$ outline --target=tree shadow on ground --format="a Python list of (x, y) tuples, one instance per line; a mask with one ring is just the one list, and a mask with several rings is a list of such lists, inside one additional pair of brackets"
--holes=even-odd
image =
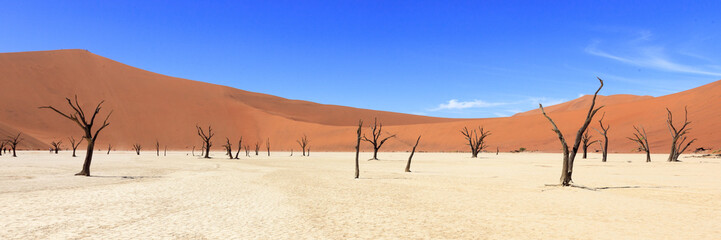
[(161, 176), (106, 176), (96, 175), (92, 175), (89, 177), (102, 178), (112, 178), (131, 179), (136, 179), (153, 178), (161, 178)]
[[(571, 184), (571, 185), (567, 187), (578, 188), (593, 191), (607, 190), (618, 189), (631, 189), (642, 188), (651, 189), (672, 188), (678, 188), (678, 186), (641, 186), (637, 185), (619, 186), (613, 186), (595, 187), (591, 187), (580, 185), (575, 184)], [(545, 187), (563, 187), (559, 184), (545, 184)], [(541, 191), (545, 191), (549, 189), (545, 189)]]

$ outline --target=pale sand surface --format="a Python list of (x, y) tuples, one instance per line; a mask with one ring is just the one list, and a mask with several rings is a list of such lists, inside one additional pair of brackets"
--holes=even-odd
[(18, 158), (0, 156), (0, 239), (29, 239), (38, 238), (61, 239), (229, 239), (603, 239), (718, 239), (721, 235), (721, 159), (682, 158), (682, 163), (666, 163), (664, 154), (652, 155), (654, 162), (646, 164), (641, 154), (611, 154), (607, 163), (600, 163), (600, 154), (591, 154), (587, 160), (577, 159), (574, 176), (575, 183), (599, 190), (545, 186), (558, 183), (561, 154), (528, 153), (495, 155), (484, 152), (480, 159), (471, 159), (468, 153), (416, 153), (412, 167), (413, 173), (402, 173), (408, 153), (379, 153), (380, 161), (366, 161), (371, 153), (361, 153), (361, 179), (353, 179), (353, 153), (312, 153), (311, 157), (304, 158), (283, 153), (235, 160), (224, 159), (219, 151), (210, 161), (175, 151), (164, 158), (145, 151), (140, 157), (128, 152), (96, 153), (90, 178), (73, 176), (81, 167), (82, 157), (72, 158), (67, 151), (54, 156), (45, 152), (21, 152)]

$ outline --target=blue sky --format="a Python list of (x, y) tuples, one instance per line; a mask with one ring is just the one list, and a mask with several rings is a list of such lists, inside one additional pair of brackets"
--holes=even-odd
[(659, 96), (692, 88), (721, 79), (721, 1), (277, 1), (0, 1), (0, 52), (11, 52), (78, 48), (153, 72), (301, 100), (371, 109), (445, 117), (473, 118), (506, 116), (535, 108), (539, 102), (549, 105), (592, 93), (597, 86), (596, 75), (607, 81), (602, 94), (631, 94)]

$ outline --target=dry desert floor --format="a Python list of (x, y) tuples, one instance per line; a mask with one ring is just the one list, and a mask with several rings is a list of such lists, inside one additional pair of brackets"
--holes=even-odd
[(721, 159), (683, 158), (681, 163), (667, 163), (663, 154), (652, 155), (654, 162), (646, 163), (642, 154), (611, 154), (607, 163), (600, 162), (600, 154), (590, 154), (589, 159), (577, 159), (573, 181), (588, 189), (551, 186), (559, 181), (561, 153), (482, 154), (479, 159), (471, 159), (468, 153), (416, 153), (410, 174), (403, 172), (408, 153), (379, 153), (380, 161), (366, 161), (371, 153), (361, 153), (361, 179), (353, 179), (354, 153), (312, 153), (311, 157), (290, 156), (286, 153), (274, 152), (272, 157), (262, 156), (229, 160), (218, 151), (211, 160), (178, 152), (159, 157), (148, 151), (139, 156), (130, 152), (96, 153), (92, 168), (92, 177), (73, 177), (82, 165), (82, 157), (73, 158), (67, 150), (57, 155), (44, 152), (19, 152), (19, 157), (0, 156), (0, 239), (350, 239), (721, 239)]

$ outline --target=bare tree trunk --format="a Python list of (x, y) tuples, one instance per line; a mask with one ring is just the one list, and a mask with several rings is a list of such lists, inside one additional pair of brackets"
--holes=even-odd
[(355, 179), (358, 179), (359, 177), (359, 149), (361, 138), (362, 128), (363, 122), (364, 121), (360, 120), (359, 121), (357, 132), (357, 143), (355, 147), (356, 151), (355, 160)]
[(412, 172), (410, 171), (411, 161), (413, 156), (417, 146), (418, 146), (421, 136), (419, 136), (414, 146), (413, 147), (407, 163), (407, 164), (405, 168), (405, 172)]
[(156, 156), (159, 156), (159, 148), (160, 144), (159, 146), (159, 142), (160, 141), (156, 140)]
[(167, 156), (167, 144), (164, 149), (164, 156)]
[(238, 149), (235, 156), (235, 159), (239, 159), (239, 155), (241, 151), (242, 147), (242, 136), (241, 136), (238, 143)]
[(108, 150), (106, 155), (110, 155), (109, 154), (112, 148), (112, 146), (110, 143), (108, 146)]
[(270, 156), (271, 156), (270, 151), (270, 144), (269, 137), (266, 142), (267, 151), (267, 155)]

